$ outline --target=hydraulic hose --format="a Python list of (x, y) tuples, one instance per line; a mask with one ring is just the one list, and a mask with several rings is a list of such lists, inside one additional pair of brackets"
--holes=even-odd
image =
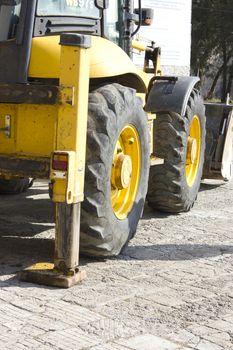
[(132, 37), (136, 35), (140, 29), (142, 22), (142, 7), (141, 0), (138, 0), (139, 17), (139, 20), (138, 25), (136, 29), (131, 35), (131, 37)]

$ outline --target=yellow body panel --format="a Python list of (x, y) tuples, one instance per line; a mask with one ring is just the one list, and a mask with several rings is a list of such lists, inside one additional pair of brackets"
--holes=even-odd
[(57, 113), (57, 108), (54, 106), (23, 105), (19, 105), (18, 109), (17, 122), (17, 126), (16, 130), (17, 134), (16, 141), (16, 153), (27, 154), (38, 156), (50, 156), (51, 152), (55, 146), (56, 123)]
[[(58, 172), (53, 172), (52, 168), (50, 176), (53, 186), (53, 200), (56, 202), (77, 203), (83, 200), (84, 177), (85, 169), (87, 115), (88, 111), (89, 75), (90, 59), (89, 48), (82, 48), (74, 46), (62, 46), (59, 50), (59, 66), (58, 71), (60, 90), (61, 92), (59, 100), (55, 105), (15, 104), (0, 104), (0, 127), (2, 131), (0, 134), (0, 152), (1, 156), (7, 156), (10, 158), (34, 160), (46, 159), (50, 160), (52, 152), (64, 152), (69, 155), (69, 170), (66, 177), (62, 178)], [(7, 117), (10, 121), (10, 126), (9, 135), (4, 132)], [(17, 172), (14, 168), (12, 175), (9, 170), (9, 176), (18, 176)], [(5, 171), (3, 168), (1, 176), (5, 176)], [(30, 169), (28, 175), (30, 177)]]
[(4, 127), (4, 115), (10, 115), (12, 120), (11, 130), (11, 134), (10, 138), (6, 138), (3, 133), (0, 133), (0, 143), (1, 153), (8, 154), (16, 154), (25, 155), (50, 157), (51, 152), (55, 146), (55, 136), (56, 126), (57, 106), (22, 105), (10, 105), (0, 104), (0, 128)]
[[(117, 76), (130, 73), (138, 78), (145, 89), (149, 82), (149, 76), (136, 68), (136, 67), (128, 56), (120, 47), (106, 39), (93, 36), (92, 39), (92, 46), (90, 50), (90, 78), (100, 78)], [(59, 78), (60, 70), (60, 66), (61, 46), (59, 45), (60, 37), (58, 36), (49, 36), (45, 37), (41, 37), (33, 38), (31, 56), (29, 68), (29, 77), (34, 78)]]
[[(129, 75), (136, 77), (145, 91), (150, 77), (146, 74), (138, 70), (123, 50), (108, 40), (98, 37), (92, 37), (91, 48), (84, 49), (73, 46), (60, 46), (60, 36), (33, 38), (29, 75), (32, 78), (59, 78), (60, 93), (60, 102), (54, 105), (10, 104), (0, 104), (0, 129), (6, 127), (6, 116), (10, 118), (11, 124), (10, 137), (5, 136), (4, 132), (0, 132), (0, 142), (1, 154), (10, 158), (35, 160), (46, 159), (51, 159), (51, 153), (59, 151), (74, 152), (75, 156), (71, 163), (75, 175), (71, 185), (67, 187), (67, 183), (60, 186), (64, 181), (50, 174), (54, 187), (54, 201), (61, 201), (72, 203), (84, 200), (83, 196), (85, 161), (85, 152), (89, 82), (89, 78), (105, 78), (126, 75), (126, 85)], [(67, 197), (68, 187), (72, 187), (70, 199)], [(18, 176), (15, 171), (9, 172), (9, 176)], [(62, 197), (55, 195), (59, 193), (58, 187), (63, 193)], [(140, 95), (145, 101), (145, 93)], [(5, 176), (4, 170), (0, 175)], [(133, 77), (131, 84), (135, 81)], [(69, 171), (69, 181), (71, 175)]]

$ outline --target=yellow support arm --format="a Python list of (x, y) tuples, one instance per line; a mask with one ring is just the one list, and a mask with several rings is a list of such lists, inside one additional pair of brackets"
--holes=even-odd
[[(52, 156), (50, 177), (52, 184), (52, 198), (54, 202), (66, 203), (68, 204), (77, 203), (83, 201), (84, 195), (84, 182), (85, 166), (86, 144), (88, 106), (89, 79), (90, 61), (90, 56), (91, 36), (84, 36), (66, 35), (61, 37), (61, 43), (60, 84), (62, 88), (61, 101), (58, 111), (56, 150)], [(81, 38), (85, 38), (84, 43), (77, 41)]]

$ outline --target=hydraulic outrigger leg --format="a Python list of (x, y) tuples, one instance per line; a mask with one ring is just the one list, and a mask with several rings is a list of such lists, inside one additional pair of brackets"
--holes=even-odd
[(80, 203), (68, 205), (66, 204), (57, 204), (56, 206), (57, 220), (56, 225), (55, 248), (54, 264), (46, 263), (38, 263), (20, 272), (19, 276), (21, 280), (41, 284), (59, 287), (68, 288), (82, 281), (86, 276), (85, 270), (81, 271), (79, 269), (79, 243), (80, 235), (79, 237), (80, 216)]
[(40, 263), (30, 267), (21, 272), (19, 276), (21, 280), (36, 283), (67, 288), (81, 281), (85, 276), (85, 271), (79, 271), (80, 214), (81, 203), (84, 197), (84, 185), (86, 142), (87, 122), (89, 79), (90, 58), (89, 49), (91, 45), (91, 40), (89, 36), (74, 34), (62, 34), (60, 44), (61, 44), (60, 95), (60, 100), (57, 107), (56, 148), (51, 157), (51, 167), (50, 174), (52, 199), (56, 204), (56, 220), (55, 251), (54, 264)]

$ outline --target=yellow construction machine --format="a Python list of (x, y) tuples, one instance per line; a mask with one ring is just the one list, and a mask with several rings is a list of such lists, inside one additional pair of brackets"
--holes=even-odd
[[(29, 187), (32, 179), (50, 179), (49, 192), (56, 209), (55, 257), (53, 265), (37, 264), (21, 272), (20, 279), (55, 286), (68, 287), (82, 280), (85, 273), (79, 270), (79, 252), (94, 256), (109, 256), (118, 254), (134, 235), (146, 200), (152, 208), (175, 213), (189, 210), (193, 205), (198, 193), (203, 170), (206, 132), (205, 127), (205, 108), (198, 89), (199, 78), (195, 77), (162, 77), (160, 69), (160, 49), (152, 45), (144, 48), (139, 42), (132, 40), (142, 25), (150, 25), (153, 10), (142, 8), (140, 0), (136, 10), (131, 0), (0, 0), (0, 193), (20, 193)], [(219, 132), (213, 137), (210, 129), (209, 138), (212, 143), (205, 165), (205, 174), (219, 175), (222, 170), (222, 152), (232, 141), (232, 133), (228, 132), (233, 116), (224, 112), (218, 123)], [(132, 48), (145, 51), (144, 71), (138, 70), (132, 62)], [(230, 177), (232, 155), (229, 150), (225, 156), (225, 179)]]

